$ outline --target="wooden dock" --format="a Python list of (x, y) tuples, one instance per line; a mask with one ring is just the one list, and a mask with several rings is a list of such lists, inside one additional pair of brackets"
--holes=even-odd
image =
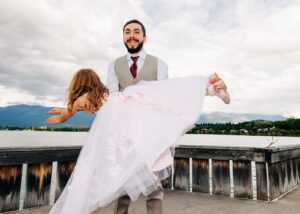
[[(247, 213), (267, 213), (267, 208), (274, 211), (280, 210), (285, 213), (290, 212), (299, 213), (300, 191), (298, 187), (300, 183), (300, 144), (294, 145), (284, 145), (269, 147), (257, 147), (182, 145), (176, 148), (172, 175), (163, 181), (163, 185), (166, 190), (165, 207), (165, 213), (187, 213), (185, 209), (191, 213), (205, 213), (209, 210), (216, 213), (233, 213), (237, 211)], [(73, 170), (82, 146), (67, 146), (65, 147), (37, 147), (15, 148), (0, 148), (0, 213), (7, 212), (15, 212), (21, 209), (25, 209), (20, 213), (33, 213), (36, 209), (36, 213), (47, 213), (53, 203), (61, 194)], [(132, 213), (143, 213), (145, 204), (140, 199), (132, 209), (138, 209)], [(110, 213), (113, 207), (109, 207), (96, 213)], [(286, 204), (285, 210), (281, 209), (282, 203)], [(287, 194), (295, 197), (283, 196)], [(292, 190), (296, 193), (288, 193)], [(274, 203), (271, 201), (279, 201)]]
[[(289, 193), (279, 200), (275, 202), (269, 202), (257, 200), (258, 201), (250, 200), (243, 200), (235, 198), (218, 195), (212, 195), (201, 193), (192, 193), (183, 191), (169, 190), (165, 190), (165, 194), (163, 202), (163, 214), (168, 214), (224, 214), (228, 213), (233, 214), (248, 214), (252, 213), (275, 214), (298, 214), (300, 209), (300, 187)], [(136, 202), (131, 203), (129, 210), (129, 214), (146, 214), (145, 201), (145, 197), (141, 197)], [(49, 213), (51, 206), (44, 206), (37, 208), (32, 208), (16, 212), (9, 212), (9, 214), (44, 214)], [(113, 206), (112, 204), (104, 208), (100, 208), (92, 214), (113, 214)]]

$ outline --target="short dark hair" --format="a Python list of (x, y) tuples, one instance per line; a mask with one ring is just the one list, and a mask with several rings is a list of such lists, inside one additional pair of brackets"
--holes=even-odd
[(143, 32), (144, 38), (146, 35), (146, 31), (144, 25), (138, 20), (134, 19), (132, 20), (131, 20), (125, 23), (123, 27), (123, 32), (124, 34), (125, 27), (130, 24), (132, 23), (136, 23), (140, 25), (141, 25), (141, 27)]

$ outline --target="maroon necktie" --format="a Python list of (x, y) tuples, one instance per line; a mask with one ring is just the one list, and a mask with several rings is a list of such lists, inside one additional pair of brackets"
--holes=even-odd
[(130, 68), (130, 70), (132, 74), (132, 75), (135, 79), (137, 75), (137, 66), (136, 62), (137, 62), (139, 56), (133, 57), (132, 55), (131, 59), (132, 57), (133, 63)]

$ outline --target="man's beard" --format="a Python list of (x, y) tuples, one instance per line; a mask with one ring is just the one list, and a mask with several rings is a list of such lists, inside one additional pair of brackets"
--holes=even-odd
[(129, 48), (127, 44), (125, 43), (124, 43), (126, 47), (128, 52), (132, 54), (138, 53), (142, 48), (143, 46), (143, 41), (140, 43), (139, 44), (136, 48)]

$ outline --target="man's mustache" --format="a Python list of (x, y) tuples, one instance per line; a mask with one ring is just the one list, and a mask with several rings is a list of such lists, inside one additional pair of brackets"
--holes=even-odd
[(139, 40), (134, 38), (129, 38), (129, 39), (125, 41), (128, 42), (129, 42), (133, 40), (133, 41), (138, 42), (139, 42)]

